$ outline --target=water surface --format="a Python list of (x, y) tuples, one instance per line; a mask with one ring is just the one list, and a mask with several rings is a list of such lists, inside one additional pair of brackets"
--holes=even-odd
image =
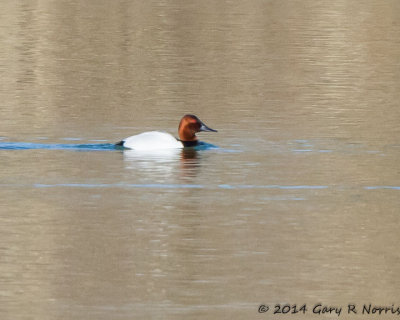
[[(341, 306), (369, 303), (392, 306), (400, 295), (399, 237), (400, 75), (400, 3), (394, 0), (340, 1), (106, 1), (4, 1), (0, 15), (0, 319), (245, 319), (273, 317), (257, 313), (260, 304), (286, 303), (312, 306), (318, 303)], [(164, 130), (176, 136), (180, 117), (187, 113), (194, 113), (219, 133), (200, 134), (200, 139), (219, 148), (150, 153), (114, 149), (113, 144), (128, 136), (148, 130)], [(296, 314), (287, 319), (333, 318), (328, 315)]]

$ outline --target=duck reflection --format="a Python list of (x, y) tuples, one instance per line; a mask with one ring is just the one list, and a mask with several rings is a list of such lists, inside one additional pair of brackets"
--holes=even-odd
[(183, 177), (196, 177), (198, 173), (200, 166), (201, 156), (198, 152), (198, 151), (193, 148), (187, 148), (181, 150), (181, 157), (180, 161), (181, 173)]
[(198, 152), (193, 148), (185, 148), (183, 149), (170, 149), (146, 151), (130, 150), (123, 150), (123, 156), (126, 169), (133, 170), (146, 174), (146, 178), (162, 179), (177, 178), (191, 178), (196, 177), (200, 166), (200, 160), (201, 158)]

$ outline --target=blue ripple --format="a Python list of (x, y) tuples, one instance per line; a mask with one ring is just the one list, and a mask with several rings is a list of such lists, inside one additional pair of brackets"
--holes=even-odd
[(16, 142), (0, 142), (0, 150), (26, 150), (41, 149), (64, 150), (87, 151), (98, 151), (111, 150), (115, 150), (116, 148), (114, 144), (107, 143), (99, 144), (46, 144), (38, 143)]
[(364, 187), (364, 189), (369, 190), (385, 189), (400, 190), (400, 186), (366, 186), (368, 187)]
[[(89, 151), (94, 151), (117, 150), (121, 150), (124, 149), (111, 143), (105, 143), (83, 144), (47, 144), (41, 143), (19, 142), (0, 142), (0, 150), (30, 150), (39, 149), (62, 150)], [(216, 149), (220, 149), (216, 146), (205, 142), (201, 142), (194, 149), (198, 151), (203, 150)], [(63, 140), (79, 140), (79, 138), (63, 138)]]

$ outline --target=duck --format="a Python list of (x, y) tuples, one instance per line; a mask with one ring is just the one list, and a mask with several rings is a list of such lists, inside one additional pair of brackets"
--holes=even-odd
[(170, 134), (165, 132), (155, 131), (144, 132), (137, 135), (131, 136), (124, 139), (117, 143), (116, 146), (122, 147), (135, 150), (146, 150), (177, 149), (195, 147), (202, 143), (197, 139), (196, 133), (201, 132), (217, 132), (217, 130), (211, 128), (206, 125), (196, 116), (192, 114), (186, 114), (181, 118), (178, 128), (179, 140)]

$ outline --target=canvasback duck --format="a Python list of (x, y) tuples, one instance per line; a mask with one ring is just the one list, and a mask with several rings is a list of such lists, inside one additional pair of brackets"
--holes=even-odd
[(204, 131), (207, 132), (217, 132), (217, 130), (212, 129), (205, 125), (197, 116), (188, 114), (181, 119), (178, 129), (179, 139), (177, 139), (169, 133), (156, 131), (146, 132), (126, 138), (116, 144), (117, 146), (121, 146), (129, 149), (140, 150), (174, 149), (189, 147), (195, 147), (200, 143), (197, 138), (196, 133)]

